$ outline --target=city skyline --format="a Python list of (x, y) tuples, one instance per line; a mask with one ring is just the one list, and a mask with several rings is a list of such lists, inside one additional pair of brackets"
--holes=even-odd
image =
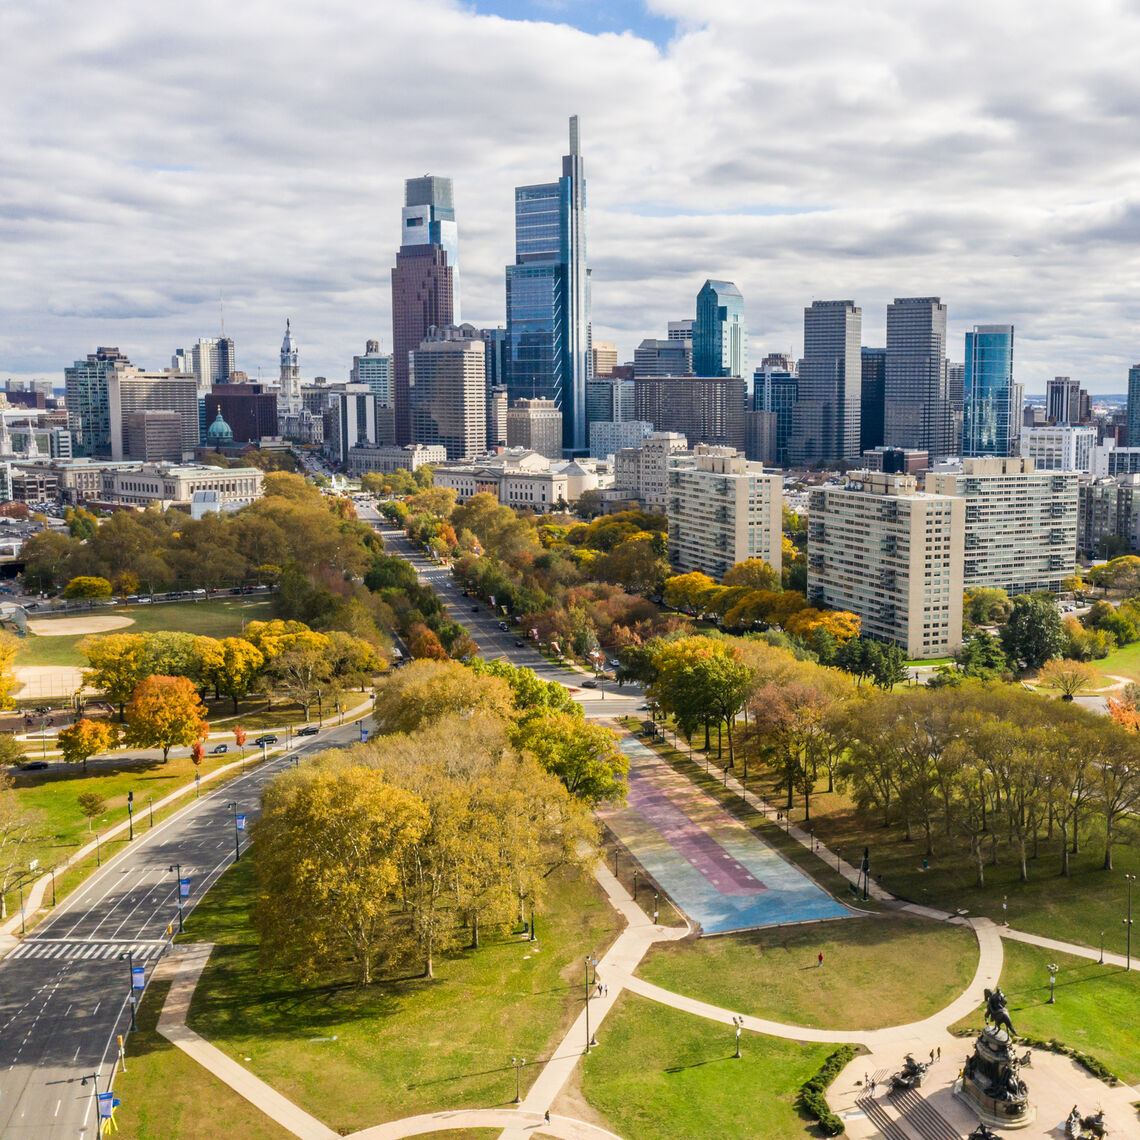
[[(1137, 82), (1126, 53), (1103, 53), (1103, 41), (1128, 42), (1133, 12), (1094, 11), (1076, 33), (1060, 13), (1036, 13), (1011, 55), (1002, 15), (976, 3), (957, 9), (950, 49), (930, 13), (853, 10), (821, 1), (808, 12), (763, 12), (728, 3), (693, 25), (677, 0), (655, 0), (644, 27), (627, 4), (609, 32), (531, 19), (539, 5), (477, 3), (473, 9), (422, 1), (398, 12), (332, 12), (314, 22), (298, 4), (269, 16), (215, 12), (197, 28), (184, 12), (149, 12), (145, 21), (96, 1), (65, 26), (51, 12), (21, 1), (5, 8), (13, 89), (37, 92), (7, 109), (8, 163), (0, 181), (9, 209), (1, 225), (11, 266), (0, 292), (0, 375), (62, 377), (62, 367), (101, 344), (116, 344), (146, 367), (159, 367), (177, 346), (217, 333), (220, 292), (242, 371), (274, 376), (281, 324), (290, 315), (305, 344), (304, 373), (342, 378), (367, 338), (391, 350), (387, 272), (397, 251), (392, 227), (404, 178), (434, 171), (453, 179), (462, 205), (464, 316), (480, 327), (503, 324), (502, 266), (510, 260), (513, 194), (563, 152), (565, 116), (578, 112), (589, 140), (594, 337), (617, 343), (621, 359), (689, 310), (705, 277), (735, 281), (745, 297), (750, 359), (802, 347), (801, 311), (814, 300), (850, 296), (864, 312), (864, 344), (883, 344), (886, 306), (896, 296), (940, 295), (949, 308), (948, 356), (962, 360), (965, 333), (976, 324), (1007, 323), (1018, 328), (1017, 382), (1038, 393), (1053, 374), (1073, 374), (1091, 393), (1122, 392), (1140, 351), (1135, 325), (1134, 133)], [(463, 54), (465, 69), (409, 101), (412, 77), (449, 50)], [(709, 112), (726, 99), (751, 123), (747, 136)], [(193, 57), (207, 33), (214, 46), (190, 69), (170, 62)], [(1040, 60), (1061, 57), (1066, 67), (1046, 75)], [(249, 101), (247, 75), (258, 74), (258, 101)], [(376, 47), (366, 63), (353, 49), (363, 41)], [(749, 62), (762, 47), (766, 65), (758, 76)], [(779, 96), (803, 81), (794, 103)], [(705, 84), (714, 57), (718, 81)]]

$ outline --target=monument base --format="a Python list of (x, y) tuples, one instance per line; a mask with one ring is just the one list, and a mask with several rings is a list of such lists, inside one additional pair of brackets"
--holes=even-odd
[(1006, 1129), (1021, 1129), (1035, 1122), (1036, 1118), (1036, 1108), (1030, 1103), (1025, 1104), (1016, 1115), (1004, 1114), (999, 1111), (1003, 1102), (995, 1102), (992, 1098), (978, 1095), (977, 1086), (960, 1079), (955, 1082), (953, 1091), (988, 1127)]

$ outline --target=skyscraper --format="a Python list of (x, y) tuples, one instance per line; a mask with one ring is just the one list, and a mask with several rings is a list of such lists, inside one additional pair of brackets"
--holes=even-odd
[(460, 318), (458, 253), (458, 238), (451, 179), (425, 175), (405, 181), (405, 206), (402, 212), (401, 244), (392, 274), (393, 371), (397, 442), (403, 446), (412, 442), (409, 396), (409, 354), (418, 348), (432, 327), (443, 328), (457, 323)]
[(962, 455), (969, 457), (991, 456), (1007, 457), (1016, 454), (1020, 432), (1020, 413), (1013, 376), (1013, 349), (1014, 331), (1012, 325), (979, 325), (965, 335), (965, 368), (963, 386), (963, 430)]
[(793, 412), (791, 435), (788, 442), (788, 460), (791, 465), (805, 466), (816, 463), (836, 463), (857, 458), (859, 454), (862, 383), (861, 335), (861, 310), (850, 300), (817, 301), (804, 310), (804, 355), (799, 368), (797, 399)]
[(744, 318), (742, 295), (734, 283), (709, 279), (705, 282), (697, 296), (696, 317), (693, 326), (693, 370), (698, 376), (713, 377), (727, 376), (745, 377), (747, 366), (747, 328)]
[(1082, 423), (1085, 418), (1085, 406), (1088, 402), (1087, 393), (1081, 389), (1080, 382), (1069, 377), (1058, 376), (1047, 382), (1046, 401), (1046, 419), (1053, 423), (1063, 425), (1074, 425)]
[(552, 399), (563, 414), (563, 449), (584, 455), (587, 449), (586, 384), (591, 374), (591, 333), (589, 275), (586, 254), (584, 166), (580, 155), (578, 117), (570, 117), (570, 153), (562, 158), (562, 177), (555, 183), (518, 187), (515, 192), (516, 248), (515, 264), (506, 267), (506, 302), (510, 363), (509, 387), (512, 400), (520, 397)]
[(767, 454), (753, 456), (767, 462), (782, 466), (788, 466), (788, 442), (792, 432), (794, 409), (798, 392), (798, 381), (794, 365), (790, 357), (781, 358), (770, 356), (754, 371), (752, 406), (753, 412), (773, 414), (776, 422), (774, 446), (774, 454), (770, 459)]
[(860, 453), (871, 450), (884, 445), (884, 405), (886, 348), (873, 348), (863, 347), (861, 351), (861, 376)]
[(945, 355), (947, 310), (938, 297), (898, 298), (887, 309), (884, 442), (887, 446), (928, 450), (932, 463), (956, 452), (953, 411), (949, 390)]
[(94, 352), (65, 370), (65, 386), (68, 427), (72, 434), (76, 453), (83, 456), (109, 456), (111, 452), (111, 418), (109, 392), (109, 379), (117, 367), (128, 367), (131, 361), (115, 347), (100, 347)]
[(232, 372), (236, 370), (235, 349), (233, 339), (223, 336), (215, 338), (201, 338), (189, 349), (177, 349), (172, 358), (172, 366), (179, 371), (192, 374), (196, 377), (200, 392), (207, 392), (213, 384), (227, 382)]
[(412, 433), (416, 443), (445, 446), (448, 460), (470, 460), (486, 450), (487, 411), (486, 406), (485, 344), (472, 326), (432, 329), (428, 336), (412, 353), (409, 391)]
[(365, 384), (370, 388), (379, 406), (388, 407), (394, 406), (392, 371), (392, 355), (380, 352), (379, 343), (375, 340), (366, 340), (366, 353), (354, 356), (350, 382), (354, 384)]
[(1127, 407), (1127, 445), (1131, 447), (1140, 446), (1140, 363), (1131, 367), (1128, 372)]

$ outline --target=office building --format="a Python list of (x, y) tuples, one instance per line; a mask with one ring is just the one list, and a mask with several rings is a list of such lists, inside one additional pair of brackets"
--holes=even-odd
[(1128, 373), (1127, 400), (1127, 445), (1132, 446), (1140, 446), (1140, 363), (1129, 368)]
[(697, 296), (696, 315), (692, 330), (693, 370), (697, 375), (713, 377), (746, 377), (748, 361), (747, 328), (744, 316), (742, 295), (734, 283), (709, 279), (705, 282)]
[(694, 319), (690, 318), (667, 322), (667, 338), (670, 340), (687, 340), (691, 343), (693, 336)]
[(65, 369), (65, 394), (69, 428), (77, 453), (88, 456), (109, 456), (111, 452), (111, 424), (109, 394), (109, 379), (116, 368), (130, 365), (128, 358), (115, 347), (100, 347), (83, 361), (78, 360), (70, 367)]
[(539, 398), (553, 401), (562, 414), (563, 450), (571, 454), (584, 454), (587, 448), (586, 385), (591, 373), (591, 327), (589, 277), (586, 249), (585, 204), (586, 187), (577, 116), (571, 116), (569, 154), (562, 159), (562, 176), (557, 182), (515, 188), (516, 262), (506, 268), (507, 331), (510, 346), (509, 387), (511, 398)]
[(617, 422), (634, 419), (635, 413), (635, 386), (633, 380), (594, 376), (587, 384), (587, 419), (590, 424), (598, 421)]
[(680, 432), (691, 442), (730, 447), (742, 452), (745, 440), (746, 380), (738, 377), (713, 377), (694, 376), (686, 377), (635, 378), (635, 414), (637, 419), (652, 423), (658, 432)]
[(279, 427), (278, 404), (278, 393), (264, 384), (244, 382), (214, 385), (204, 400), (207, 415), (220, 413), (232, 430), (234, 443), (247, 443), (277, 436)]
[(603, 460), (618, 453), (623, 448), (638, 447), (647, 438), (653, 434), (654, 426), (650, 423), (638, 420), (608, 421), (597, 420), (590, 423), (590, 453), (592, 458)]
[(807, 593), (811, 604), (854, 613), (861, 619), (861, 635), (901, 645), (912, 659), (948, 656), (961, 645), (965, 514), (967, 502), (961, 497), (920, 492), (915, 476), (854, 471), (845, 486), (813, 488), (809, 499)]
[(889, 446), (928, 450), (935, 461), (958, 453), (952, 403), (950, 399), (946, 366), (946, 306), (936, 297), (915, 298), (898, 298), (888, 307), (884, 397), (884, 443)]
[(669, 465), (672, 458), (687, 452), (688, 444), (684, 435), (676, 432), (655, 431), (638, 446), (625, 448), (615, 453), (614, 470), (614, 484), (629, 491), (630, 496), (637, 499), (645, 509), (663, 513), (667, 502)]
[(215, 384), (225, 383), (236, 370), (236, 357), (233, 339), (224, 336), (214, 338), (201, 338), (189, 349), (177, 349), (172, 358), (172, 367), (175, 371), (195, 376), (200, 393), (206, 391)]
[(183, 426), (182, 415), (173, 411), (143, 411), (132, 412), (126, 417), (125, 434), (125, 458), (151, 463), (164, 462), (180, 463), (183, 453), (182, 430)]
[(1020, 429), (1020, 395), (1013, 379), (1013, 351), (1014, 331), (1012, 325), (979, 325), (966, 334), (963, 391), (963, 436), (961, 452), (964, 457), (1011, 456), (1017, 452)]
[(129, 365), (116, 367), (108, 377), (108, 397), (111, 429), (110, 450), (112, 459), (125, 458), (125, 430), (127, 418), (133, 413), (143, 411), (170, 411), (178, 413), (181, 419), (182, 457), (192, 455), (200, 440), (200, 418), (197, 379), (192, 375), (180, 374), (172, 369), (159, 372), (147, 372)]
[(334, 464), (345, 464), (351, 449), (358, 446), (376, 446), (376, 401), (368, 385), (345, 383), (331, 388), (328, 392), (328, 409), (324, 416), (324, 453)]
[(749, 462), (731, 448), (698, 445), (694, 450), (691, 465), (674, 463), (669, 467), (667, 508), (669, 561), (676, 574), (701, 571), (720, 581), (733, 564), (755, 558), (765, 560), (779, 577), (782, 563), (782, 512), (781, 477), (765, 473), (761, 465)]
[(681, 376), (693, 374), (693, 350), (691, 341), (677, 338), (661, 339), (646, 338), (635, 350), (633, 365), (634, 378), (670, 376)]
[(744, 455), (748, 460), (771, 466), (780, 465), (778, 439), (778, 416), (774, 413), (748, 408), (745, 413), (745, 438)]
[(466, 332), (477, 333), (471, 326), (433, 330), (413, 353), (409, 375), (409, 401), (412, 435), (415, 443), (444, 447), (448, 459), (454, 461), (469, 460), (486, 451), (487, 416), (484, 341)]
[(356, 477), (369, 472), (391, 474), (398, 470), (414, 472), (423, 466), (440, 464), (447, 460), (446, 449), (441, 445), (375, 446), (364, 444), (355, 446), (349, 451), (346, 469), (349, 476)]
[(1010, 595), (1040, 591), (1060, 592), (1065, 578), (1074, 572), (1077, 546), (1079, 476), (1076, 472), (1036, 471), (1031, 458), (964, 458), (956, 469), (935, 469), (926, 473), (924, 487), (928, 493), (961, 497), (965, 502), (963, 588), (980, 587), (1005, 589)]
[(1036, 469), (1093, 472), (1093, 451), (1096, 446), (1097, 433), (1095, 427), (1061, 424), (1041, 427), (1022, 428), (1020, 439), (1020, 455), (1033, 460)]
[[(751, 445), (746, 444), (746, 453), (749, 458), (781, 466), (788, 466), (788, 447), (793, 428), (794, 409), (798, 393), (798, 382), (795, 363), (789, 356), (774, 354), (766, 357), (761, 365), (753, 374), (752, 410), (755, 415), (749, 426)], [(774, 436), (762, 449), (758, 438), (766, 440), (773, 429)], [(774, 417), (774, 428), (769, 427), (768, 415)]]
[(864, 452), (861, 458), (861, 466), (864, 470), (897, 474), (918, 474), (930, 467), (929, 453), (924, 450), (895, 448), (880, 446)]
[(521, 398), (515, 401), (506, 413), (507, 444), (508, 448), (520, 448), (533, 451), (549, 459), (556, 460), (562, 457), (564, 434), (563, 415), (554, 400)]
[(427, 337), (430, 329), (452, 326), (460, 321), (458, 238), (451, 178), (427, 176), (405, 181), (405, 205), (402, 212), (401, 242), (392, 276), (393, 379), (396, 441), (402, 445), (412, 442), (409, 378), (410, 356)]
[(1082, 389), (1079, 382), (1068, 377), (1055, 377), (1047, 382), (1045, 415), (1048, 423), (1060, 425), (1078, 425), (1087, 423), (1091, 416), (1091, 404), (1087, 392)]
[(364, 354), (354, 356), (350, 379), (352, 384), (364, 384), (371, 390), (378, 404), (385, 407), (395, 407), (392, 354), (380, 352), (379, 342), (375, 340), (367, 340)]
[(508, 389), (503, 386), (491, 389), (488, 405), (487, 430), (487, 448), (491, 449), (507, 446), (507, 415), (509, 407), (509, 396)]
[(860, 406), (862, 394), (861, 311), (851, 300), (815, 301), (804, 310), (804, 355), (799, 367), (797, 395), (788, 447), (788, 460), (791, 465), (835, 464), (858, 459), (860, 438)]
[(863, 347), (861, 351), (860, 447), (860, 451), (864, 453), (884, 445), (886, 348)]
[(596, 377), (611, 377), (618, 363), (616, 344), (609, 342), (592, 342), (591, 353), (591, 376)]

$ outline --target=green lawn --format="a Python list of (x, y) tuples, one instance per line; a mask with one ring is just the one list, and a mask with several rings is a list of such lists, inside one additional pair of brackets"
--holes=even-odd
[(235, 1136), (248, 1140), (284, 1140), (291, 1135), (158, 1034), (155, 1028), (170, 982), (151, 984), (138, 1010), (137, 1031), (127, 1037), (127, 1072), (116, 1077), (113, 1088), (122, 1103), (116, 1114), (121, 1140), (215, 1140), (219, 1137)]
[(433, 981), (403, 976), (362, 989), (335, 981), (309, 987), (259, 964), (257, 943), (248, 918), (253, 886), (253, 860), (249, 858), (228, 871), (187, 920), (185, 939), (218, 942), (197, 991), (189, 1020), (192, 1027), (335, 1130), (353, 1129), (444, 1107), (488, 1107), (510, 1103), (514, 1095), (513, 1054), (529, 1059), (521, 1077), (524, 1092), (582, 1006), (582, 955), (592, 950), (602, 953), (619, 931), (619, 921), (590, 876), (556, 878), (548, 906), (539, 910), (537, 946), (515, 935), (485, 931), (481, 950), (440, 956)]
[[(876, 1029), (921, 1020), (946, 1006), (966, 988), (977, 967), (977, 942), (969, 930), (917, 918), (886, 916), (796, 926), (655, 945), (637, 971), (641, 976), (670, 990), (740, 1012), (790, 1024), (837, 1029)], [(922, 962), (920, 985), (898, 986), (898, 976), (916, 962)], [(824, 953), (824, 966), (817, 967), (818, 953)]]
[[(196, 602), (184, 602), (108, 607), (62, 616), (71, 617), (98, 616), (119, 616), (131, 619), (133, 624), (109, 632), (150, 632), (172, 630), (217, 637), (240, 635), (244, 622), (272, 619), (273, 601), (243, 597)], [(15, 661), (16, 665), (57, 665), (86, 666), (86, 661), (76, 647), (85, 635), (42, 636), (30, 633), (22, 642)], [(40, 620), (33, 614), (30, 621)]]
[[(1047, 950), (1007, 940), (1000, 984), (1008, 1000), (1011, 1019), (1018, 1033), (1040, 1039), (1054, 1039), (1092, 1055), (1129, 1084), (1140, 1081), (1140, 1052), (1137, 1048), (1136, 1026), (1140, 1020), (1140, 974)], [(1050, 1006), (1047, 964), (1053, 961), (1058, 967), (1055, 1005)], [(953, 1028), (971, 1028), (979, 1032), (983, 1022), (981, 1008)]]
[(734, 1030), (625, 993), (599, 1031), (599, 1047), (581, 1061), (580, 1095), (624, 1140), (755, 1140), (801, 1140), (812, 1133), (810, 1124), (793, 1105), (799, 1086), (818, 1069), (835, 1046), (799, 1043), (749, 1034), (742, 1037), (742, 1059), (734, 1060)]
[(1128, 678), (1134, 681), (1140, 682), (1140, 640), (1115, 650), (1104, 658), (1092, 663), (1105, 678), (1115, 676)]

